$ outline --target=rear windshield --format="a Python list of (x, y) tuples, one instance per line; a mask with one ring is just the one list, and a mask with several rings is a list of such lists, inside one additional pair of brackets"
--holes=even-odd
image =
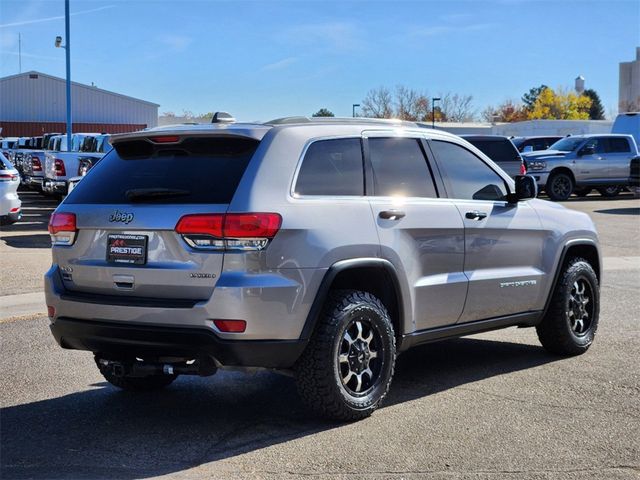
[(177, 146), (154, 145), (144, 140), (119, 143), (96, 164), (65, 200), (66, 204), (126, 204), (135, 203), (174, 204), (194, 204), (198, 203), (221, 204), (230, 203), (242, 176), (259, 143), (255, 140), (240, 137), (187, 138)]
[(502, 140), (483, 140), (466, 138), (466, 140), (475, 146), (484, 153), (492, 160), (497, 163), (505, 162), (518, 161), (520, 160), (518, 152), (511, 142), (512, 141), (506, 139)]

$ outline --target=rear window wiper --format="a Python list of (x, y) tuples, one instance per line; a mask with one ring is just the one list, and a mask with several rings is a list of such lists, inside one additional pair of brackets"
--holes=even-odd
[(138, 189), (130, 189), (125, 192), (126, 197), (130, 201), (150, 200), (170, 197), (187, 196), (192, 193), (188, 190), (161, 188), (140, 188)]

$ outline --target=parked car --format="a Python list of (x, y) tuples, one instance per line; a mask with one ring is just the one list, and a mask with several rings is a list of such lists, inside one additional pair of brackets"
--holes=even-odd
[(586, 195), (595, 187), (601, 195), (608, 197), (616, 196), (628, 183), (630, 160), (639, 154), (635, 139), (630, 135), (592, 134), (566, 137), (554, 144), (546, 151), (523, 154), (529, 172), (536, 180), (540, 189), (544, 189), (549, 197), (556, 201), (568, 199), (572, 193), (581, 196)]
[(109, 142), (110, 134), (102, 134), (93, 138), (93, 144), (91, 148), (95, 154), (99, 154), (101, 155), (85, 156), (79, 156), (78, 169), (77, 176), (70, 178), (67, 183), (67, 194), (72, 191), (80, 180), (85, 176), (95, 163), (97, 163), (102, 157), (107, 152), (112, 148)]
[(636, 194), (640, 193), (640, 156), (633, 158), (630, 163), (630, 167), (629, 186), (634, 190), (632, 191)]
[(525, 152), (544, 150), (548, 149), (555, 142), (563, 138), (562, 136), (522, 136), (518, 137), (511, 137), (510, 139), (520, 153)]
[(43, 191), (49, 194), (66, 195), (68, 191), (68, 183), (71, 178), (77, 176), (81, 157), (91, 157), (100, 158), (104, 153), (95, 153), (91, 151), (95, 143), (95, 138), (101, 134), (95, 133), (78, 133), (72, 135), (71, 148), (67, 152), (66, 143), (66, 136), (54, 137), (54, 150), (46, 154), (45, 159), (45, 167), (43, 185)]
[(508, 137), (496, 135), (462, 135), (460, 136), (476, 147), (495, 162), (512, 177), (526, 173), (526, 168), (521, 155)]
[(640, 112), (628, 112), (626, 113), (622, 113), (617, 116), (612, 127), (612, 134), (627, 134), (633, 136), (637, 145), (640, 145)]
[(20, 177), (18, 172), (5, 156), (0, 151), (0, 225), (5, 225), (17, 222), (21, 217), (21, 202), (18, 196), (17, 191), (19, 184)]
[(93, 351), (98, 369), (111, 384), (128, 391), (165, 388), (180, 375), (210, 375), (225, 367), (262, 367), (293, 372), (303, 401), (320, 416), (353, 421), (372, 414), (389, 390), (397, 354), (422, 343), (511, 326), (536, 327), (541, 343), (550, 351), (564, 355), (578, 355), (590, 348), (598, 325), (600, 260), (596, 231), (589, 215), (536, 199), (535, 181), (527, 175), (511, 179), (500, 167), (467, 141), (442, 131), (420, 128), (416, 124), (362, 119), (293, 119), (257, 124), (234, 123), (158, 128), (112, 137), (114, 148), (98, 162), (56, 210), (50, 220), (53, 262), (45, 277), (46, 302), (54, 338), (64, 348)]
[(59, 133), (49, 133), (37, 138), (31, 142), (32, 148), (23, 152), (22, 175), (22, 183), (29, 188), (42, 191), (44, 176), (44, 169), (46, 153), (49, 149), (51, 138), (60, 135)]

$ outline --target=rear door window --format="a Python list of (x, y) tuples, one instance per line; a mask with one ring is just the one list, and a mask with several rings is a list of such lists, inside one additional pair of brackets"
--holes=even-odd
[(626, 138), (620, 138), (612, 137), (608, 139), (608, 144), (607, 153), (627, 153), (631, 151), (629, 144)]
[(375, 196), (392, 196), (436, 198), (437, 194), (427, 160), (418, 139), (412, 138), (388, 137), (390, 138), (369, 138), (369, 154), (373, 172)]
[(259, 143), (255, 140), (241, 137), (188, 138), (177, 146), (155, 145), (145, 140), (136, 140), (119, 143), (97, 163), (64, 201), (69, 204), (126, 204), (133, 203), (188, 204), (226, 204), (230, 203), (243, 174)]
[(364, 172), (362, 151), (360, 138), (343, 138), (316, 141), (309, 146), (306, 152), (299, 171), (294, 192), (298, 195), (325, 196), (364, 196)]

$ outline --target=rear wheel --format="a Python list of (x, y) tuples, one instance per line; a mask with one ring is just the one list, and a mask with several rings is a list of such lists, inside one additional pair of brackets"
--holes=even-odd
[(109, 383), (121, 389), (129, 391), (151, 391), (161, 389), (171, 384), (177, 377), (177, 375), (168, 375), (164, 374), (144, 376), (145, 377), (131, 376), (127, 374), (116, 374), (111, 367), (102, 363), (101, 358), (96, 356), (95, 360), (100, 372)]
[(296, 367), (297, 386), (301, 397), (307, 406), (318, 415), (335, 420), (352, 421), (367, 417), (379, 406), (389, 390), (395, 363), (395, 337), (390, 317), (382, 302), (370, 293), (359, 291), (340, 290), (332, 292), (316, 330)]
[(609, 187), (605, 187), (599, 188), (597, 189), (600, 194), (605, 197), (610, 198), (616, 197), (620, 192), (622, 187), (618, 186), (607, 186)]
[(573, 191), (574, 185), (573, 180), (570, 175), (560, 172), (551, 175), (545, 188), (550, 199), (556, 201), (563, 201), (568, 199)]
[(584, 258), (573, 258), (567, 262), (554, 289), (548, 311), (542, 321), (536, 328), (539, 339), (545, 349), (553, 353), (561, 355), (578, 355), (584, 353), (592, 343), (598, 326), (599, 316), (599, 287), (597, 277), (592, 267)]

